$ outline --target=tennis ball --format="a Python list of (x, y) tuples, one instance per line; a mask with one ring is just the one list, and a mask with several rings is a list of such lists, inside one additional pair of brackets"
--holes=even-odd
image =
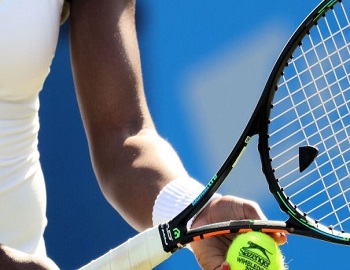
[(274, 239), (265, 233), (257, 232), (251, 232), (243, 233), (238, 235), (233, 241), (229, 248), (226, 259), (230, 266), (232, 270), (285, 270), (284, 259), (278, 246)]

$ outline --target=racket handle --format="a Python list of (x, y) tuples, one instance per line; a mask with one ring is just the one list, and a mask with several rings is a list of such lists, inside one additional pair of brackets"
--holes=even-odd
[(92, 261), (88, 264), (79, 269), (82, 270), (90, 270), (94, 269), (105, 270), (111, 270), (152, 269), (159, 264), (171, 256), (171, 254), (164, 251), (159, 233), (158, 227), (153, 227), (137, 235), (121, 245), (111, 250), (100, 257)]

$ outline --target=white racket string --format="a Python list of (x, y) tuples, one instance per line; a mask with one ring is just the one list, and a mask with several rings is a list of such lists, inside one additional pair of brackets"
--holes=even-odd
[[(348, 13), (349, 7), (341, 3), (318, 22), (304, 38), (289, 61), (280, 79), (271, 110), (269, 129), (269, 142), (271, 162), (277, 178), (281, 187), (292, 203), (297, 208), (307, 216), (321, 223), (329, 228), (341, 231), (350, 231), (350, 127), (350, 77), (350, 31)], [(305, 171), (300, 172), (300, 156), (299, 149), (305, 146), (309, 146), (319, 150), (318, 156), (311, 163)]]

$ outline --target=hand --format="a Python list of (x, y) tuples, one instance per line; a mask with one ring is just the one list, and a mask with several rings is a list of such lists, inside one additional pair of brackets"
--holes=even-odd
[[(229, 220), (256, 219), (266, 219), (259, 206), (254, 202), (231, 196), (225, 196), (213, 201), (205, 207), (192, 224), (192, 228), (198, 227), (204, 225)], [(198, 262), (204, 270), (229, 270), (228, 266), (225, 262), (225, 258), (228, 248), (236, 234), (232, 234), (230, 235), (226, 235), (214, 237), (191, 243), (191, 246)], [(284, 244), (288, 238), (283, 234), (271, 234), (271, 235), (279, 245)]]

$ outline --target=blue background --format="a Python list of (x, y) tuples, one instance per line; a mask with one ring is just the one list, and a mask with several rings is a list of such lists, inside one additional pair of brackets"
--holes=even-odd
[[(146, 93), (151, 112), (160, 134), (166, 138), (178, 152), (190, 174), (204, 183), (213, 175), (224, 160), (239, 135), (254, 107), (273, 64), (288, 38), (318, 1), (299, 0), (267, 1), (184, 1), (145, 0), (137, 2), (137, 15), (138, 31)], [(41, 128), (39, 143), (42, 165), (46, 179), (48, 198), (48, 225), (45, 236), (49, 255), (63, 269), (73, 269), (83, 265), (137, 233), (104, 201), (92, 170), (85, 136), (76, 101), (69, 60), (68, 22), (62, 27), (57, 52), (50, 75), (41, 94), (41, 108), (40, 112)], [(285, 219), (268, 192), (260, 170), (259, 158), (253, 141), (227, 183), (222, 188), (221, 193), (243, 196), (257, 201), (270, 219)], [(291, 269), (342, 269), (347, 261), (345, 247), (290, 235), (287, 245), (281, 248)], [(182, 250), (156, 269), (200, 269), (189, 251)]]

